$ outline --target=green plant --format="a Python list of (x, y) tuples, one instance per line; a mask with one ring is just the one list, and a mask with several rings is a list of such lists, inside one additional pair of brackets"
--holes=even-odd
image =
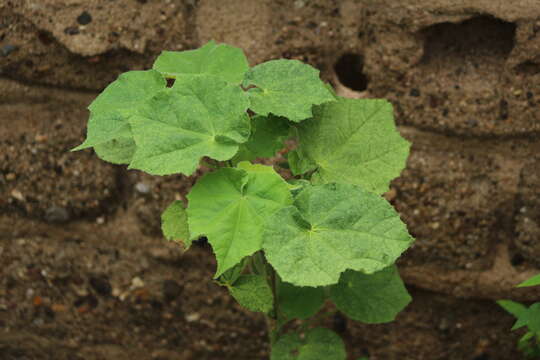
[[(392, 107), (387, 101), (374, 99), (348, 99), (337, 96), (331, 87), (321, 81), (317, 70), (296, 60), (273, 60), (250, 68), (242, 50), (226, 45), (210, 42), (199, 49), (181, 52), (162, 52), (151, 70), (126, 72), (106, 88), (91, 104), (86, 141), (74, 150), (93, 147), (97, 155), (104, 160), (156, 175), (193, 174), (202, 161), (215, 170), (201, 177), (188, 195), (187, 209), (181, 201), (173, 202), (162, 215), (162, 228), (166, 238), (182, 241), (188, 249), (193, 240), (206, 235), (217, 259), (216, 281), (227, 288), (235, 299), (247, 309), (265, 314), (269, 328), (272, 359), (346, 359), (343, 341), (330, 330), (315, 326), (314, 317), (327, 299), (350, 318), (367, 323), (390, 322), (411, 300), (394, 263), (413, 241), (399, 215), (381, 195), (388, 190), (390, 181), (404, 168), (410, 144), (400, 136), (395, 127)], [(287, 154), (287, 162), (276, 165), (294, 175), (286, 182), (271, 166), (250, 163), (255, 159), (274, 156), (288, 138), (294, 138), (298, 146)], [(174, 84), (168, 88), (166, 79), (174, 79)]]
[[(518, 349), (524, 353), (526, 357), (532, 358), (536, 358), (540, 357), (540, 302), (534, 303), (528, 307), (522, 304), (509, 300), (500, 300), (496, 302), (508, 312), (516, 317), (517, 320), (511, 330), (514, 330), (526, 327), (527, 329), (526, 333), (521, 337), (518, 343)], [(523, 287), (536, 286), (540, 285), (540, 274), (538, 274), (516, 286), (519, 287)]]

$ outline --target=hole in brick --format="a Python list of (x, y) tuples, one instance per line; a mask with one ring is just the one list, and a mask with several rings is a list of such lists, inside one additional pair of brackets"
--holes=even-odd
[(510, 261), (513, 266), (518, 266), (524, 263), (525, 259), (521, 254), (517, 253), (512, 256), (511, 261)]
[(536, 74), (540, 73), (540, 64), (531, 61), (527, 61), (518, 65), (516, 69), (517, 71), (526, 75), (536, 75)]
[(340, 57), (334, 66), (334, 69), (339, 80), (344, 86), (356, 91), (363, 91), (367, 89), (368, 83), (368, 78), (363, 72), (364, 61), (362, 56), (348, 53)]
[(490, 16), (479, 16), (456, 24), (447, 22), (433, 25), (424, 29), (420, 33), (425, 39), (423, 57), (421, 61), (421, 65), (427, 73), (438, 75), (431, 77), (442, 83), (447, 82), (461, 85), (460, 91), (480, 92), (493, 89), (493, 85), (498, 83), (500, 77), (503, 72), (505, 63), (514, 46), (516, 25)]

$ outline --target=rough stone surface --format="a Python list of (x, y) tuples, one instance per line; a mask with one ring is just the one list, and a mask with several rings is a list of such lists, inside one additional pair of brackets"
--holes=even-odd
[[(112, 166), (99, 160), (89, 151), (74, 156), (69, 150), (84, 140), (84, 129), (87, 118), (86, 106), (90, 98), (87, 94), (76, 94), (39, 88), (30, 88), (11, 81), (0, 80), (0, 90), (4, 95), (0, 102), (0, 183), (0, 191), (3, 195), (0, 199), (0, 213), (16, 211), (26, 216), (39, 218), (51, 222), (63, 222), (85, 216), (110, 212), (116, 207), (114, 199), (118, 198), (117, 170)], [(24, 107), (20, 107), (20, 102), (25, 103)]]
[(402, 2), (382, 1), (370, 5), (369, 15), (364, 18), (370, 31), (364, 35), (365, 70), (370, 76), (369, 89), (373, 95), (391, 99), (395, 103), (399, 123), (445, 133), (486, 136), (498, 135), (507, 136), (540, 132), (540, 120), (538, 111), (533, 110), (538, 106), (540, 82), (540, 11), (536, 2), (525, 0), (512, 2), (511, 6), (505, 1), (477, 1), (473, 7), (457, 1), (448, 6), (442, 1), (417, 1), (410, 0)]
[(232, 302), (226, 291), (210, 281), (215, 265), (209, 245), (196, 244), (185, 254), (177, 243), (164, 241), (160, 234), (160, 214), (173, 199), (183, 200), (198, 175), (155, 177), (102, 162), (89, 150), (70, 154), (68, 150), (83, 140), (89, 102), (123, 71), (149, 68), (161, 50), (193, 49), (213, 38), (244, 48), (251, 64), (282, 57), (301, 60), (319, 68), (322, 78), (334, 84), (341, 95), (352, 97), (387, 97), (393, 102), (401, 133), (414, 144), (408, 166), (387, 194), (418, 240), (399, 262), (402, 276), (413, 291), (414, 301), (395, 323), (377, 326), (341, 323), (352, 358), (449, 359), (519, 359), (515, 345), (519, 334), (509, 332), (513, 319), (493, 304), (494, 299), (509, 298), (521, 301), (539, 301), (539, 289), (515, 289), (515, 284), (540, 271), (540, 235), (539, 160), (540, 146), (540, 4), (535, 0), (458, 0), (294, 0), (45, 0), (6, 0), (0, 4), (0, 326), (11, 329), (0, 337), (0, 353), (8, 358), (103, 359), (267, 359), (264, 324)]
[(540, 268), (540, 170), (540, 157), (536, 156), (529, 161), (524, 167), (521, 173), (520, 192), (518, 203), (518, 208), (516, 214), (516, 235), (514, 243), (517, 249), (517, 253), (536, 265)]

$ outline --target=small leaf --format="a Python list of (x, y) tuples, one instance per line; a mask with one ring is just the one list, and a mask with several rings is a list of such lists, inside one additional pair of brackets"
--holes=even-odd
[(516, 287), (525, 287), (536, 286), (540, 285), (540, 274), (538, 274), (521, 283)]
[(240, 143), (247, 141), (250, 130), (249, 119), (246, 112), (248, 101), (240, 87), (230, 85), (212, 76), (200, 76), (177, 79), (172, 89), (163, 90), (147, 102), (130, 121), (137, 148), (130, 166), (156, 175), (165, 175), (179, 173), (190, 175), (194, 173), (202, 157), (207, 156), (220, 161), (230, 160), (236, 153)]
[(162, 231), (166, 239), (181, 241), (188, 247), (191, 245), (189, 234), (187, 219), (187, 215), (182, 201), (177, 200), (172, 203), (169, 206), (163, 213), (161, 217), (162, 225)]
[(246, 57), (241, 49), (225, 44), (217, 44), (213, 41), (211, 41), (200, 48), (194, 50), (180, 51), (163, 51), (154, 63), (153, 68), (170, 78), (178, 78), (184, 75), (202, 75), (204, 74), (217, 76), (230, 83), (237, 84), (241, 83), (245, 74), (249, 67)]
[(306, 319), (316, 314), (320, 309), (324, 303), (325, 297), (324, 289), (320, 287), (300, 287), (284, 282), (280, 282), (277, 289), (279, 309), (287, 319)]
[(272, 310), (273, 304), (273, 297), (272, 292), (265, 278), (260, 275), (241, 275), (233, 286), (229, 287), (230, 293), (238, 302), (242, 306), (252, 311), (266, 313)]
[(300, 286), (323, 286), (337, 283), (342, 272), (349, 269), (370, 273), (376, 272), (394, 263), (401, 253), (408, 248), (413, 240), (407, 231), (406, 227), (401, 221), (399, 215), (385, 199), (353, 185), (333, 184), (322, 185), (307, 187), (295, 197), (294, 205), (281, 209), (268, 219), (265, 225), (263, 246), (266, 257), (284, 281)]
[(287, 138), (289, 130), (289, 126), (285, 119), (272, 116), (253, 116), (251, 125), (252, 131), (249, 140), (241, 145), (239, 150), (234, 159), (235, 161), (252, 160), (259, 158), (266, 158), (275, 156), (278, 150), (282, 149), (284, 145), (283, 141)]
[(188, 195), (189, 203), (187, 210), (189, 227), (192, 240), (205, 234), (212, 246), (218, 262), (216, 277), (239, 262), (243, 257), (248, 256), (261, 249), (263, 224), (273, 213), (292, 202), (291, 196), (286, 183), (270, 166), (241, 164), (246, 169), (223, 168), (215, 172), (207, 174), (199, 180)]
[(106, 161), (125, 164), (129, 163), (134, 152), (134, 145), (128, 120), (144, 102), (166, 87), (166, 80), (156, 71), (151, 70), (147, 71), (131, 71), (120, 75), (117, 80), (112, 83), (92, 102), (88, 108), (91, 112), (87, 132), (87, 139), (80, 145), (72, 150), (80, 150), (90, 147), (94, 147), (99, 157)]
[(527, 325), (527, 311), (528, 311), (527, 307), (519, 303), (509, 300), (500, 300), (496, 303), (505, 309), (505, 310), (516, 317), (517, 321), (513, 326), (511, 330), (515, 330)]
[(395, 265), (393, 265), (373, 274), (367, 275), (362, 273), (349, 270), (342, 274), (339, 283), (331, 287), (330, 292), (330, 297), (338, 309), (354, 320), (370, 324), (384, 323), (393, 321), (398, 313), (404, 309), (410, 302), (411, 298), (402, 281)]
[(540, 334), (540, 301), (539, 303), (535, 303), (533, 304), (529, 307), (525, 316), (527, 317), (527, 326), (529, 330), (537, 334)]
[(294, 175), (300, 175), (316, 169), (317, 169), (317, 163), (316, 163), (306, 156), (302, 155), (299, 151), (299, 149), (296, 149), (289, 152), (287, 157), (291, 171)]
[(392, 106), (388, 101), (376, 99), (351, 99), (342, 98), (338, 101), (325, 104), (314, 109), (314, 117), (297, 125), (297, 132), (299, 140), (299, 146), (294, 154), (296, 158), (291, 159), (291, 168), (294, 174), (303, 173), (316, 167), (316, 171), (311, 180), (316, 183), (345, 183), (359, 185), (372, 192), (382, 194), (388, 190), (390, 181), (399, 175), (401, 171), (405, 166), (409, 151), (410, 144), (401, 137), (394, 124)]
[(295, 122), (299, 122), (312, 116), (311, 106), (335, 100), (333, 95), (319, 77), (319, 71), (308, 65), (296, 60), (279, 59), (281, 60), (273, 60), (257, 65), (247, 72), (243, 83), (243, 87), (257, 86), (248, 90), (251, 102), (250, 109), (256, 113), (262, 115), (272, 114), (285, 117)]
[(271, 360), (346, 360), (346, 352), (344, 344), (340, 337), (329, 329), (323, 328), (314, 328), (307, 332), (305, 338), (301, 338), (299, 334), (295, 333), (289, 333), (282, 336), (273, 346), (271, 354)]

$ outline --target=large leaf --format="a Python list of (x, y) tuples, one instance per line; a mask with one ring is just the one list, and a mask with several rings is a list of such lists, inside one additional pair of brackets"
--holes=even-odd
[[(151, 70), (147, 71), (130, 71), (119, 76), (117, 80), (110, 84), (88, 107), (91, 112), (87, 132), (87, 137), (84, 143), (72, 150), (79, 150), (95, 146), (97, 154), (103, 159), (115, 163), (129, 163), (134, 151), (131, 131), (128, 119), (135, 114), (142, 104), (166, 86), (166, 80), (156, 71)], [(126, 150), (129, 146), (130, 150)]]
[(294, 205), (276, 212), (265, 224), (263, 248), (269, 261), (284, 281), (301, 286), (323, 286), (337, 283), (342, 272), (349, 269), (370, 273), (374, 273), (394, 263), (400, 254), (407, 249), (413, 240), (407, 231), (398, 214), (386, 200), (357, 186), (341, 184), (324, 184), (305, 188), (295, 198)]
[(188, 248), (191, 244), (189, 234), (187, 219), (187, 215), (182, 201), (177, 200), (172, 203), (169, 206), (162, 214), (161, 218), (162, 224), (162, 231), (165, 238), (171, 240), (182, 241)]
[(308, 331), (302, 339), (298, 333), (289, 333), (284, 335), (273, 345), (271, 355), (271, 360), (346, 360), (346, 352), (344, 344), (340, 337), (329, 329), (323, 328), (315, 328)]
[(277, 288), (278, 306), (279, 311), (288, 319), (292, 319), (297, 318), (302, 319), (306, 319), (316, 314), (320, 309), (324, 303), (325, 297), (324, 289), (320, 287), (300, 287), (284, 282), (280, 282)]
[(540, 274), (538, 274), (534, 276), (519, 284), (517, 287), (525, 287), (536, 286), (540, 285)]
[(266, 313), (273, 309), (273, 294), (264, 276), (258, 275), (241, 275), (234, 284), (235, 285), (228, 287), (231, 294), (238, 302), (242, 306), (252, 311)]
[(394, 122), (391, 104), (385, 100), (373, 99), (352, 99), (340, 98), (339, 101), (325, 104), (314, 109), (314, 117), (298, 125), (297, 131), (300, 144), (295, 156), (305, 159), (295, 161), (300, 164), (311, 164), (307, 166), (301, 166), (291, 167), (297, 174), (312, 169), (316, 164), (317, 170), (312, 179), (317, 183), (328, 183), (332, 182), (356, 184), (378, 194), (382, 194), (388, 190), (390, 181), (399, 175), (401, 171), (405, 166), (409, 151), (410, 144), (397, 132)]
[(247, 60), (242, 50), (232, 46), (224, 44), (217, 44), (212, 40), (200, 48), (194, 50), (182, 51), (163, 51), (154, 63), (153, 68), (170, 78), (178, 78), (184, 75), (195, 75), (208, 74), (217, 76), (230, 83), (239, 84), (242, 82), (244, 75), (249, 68)]
[(292, 121), (299, 122), (312, 116), (312, 106), (335, 100), (333, 95), (319, 77), (319, 71), (312, 67), (299, 61), (282, 59), (273, 60), (257, 65), (247, 72), (243, 83), (243, 87), (257, 86), (248, 90), (251, 102), (250, 109), (256, 113), (262, 115), (272, 114), (285, 117)]
[(142, 170), (155, 175), (165, 175), (179, 173), (190, 175), (195, 171), (202, 157), (207, 156), (220, 161), (231, 159), (238, 150), (239, 144), (247, 141), (250, 133), (249, 117), (246, 112), (248, 101), (244, 93), (239, 87), (231, 85), (212, 76), (188, 77), (177, 79), (172, 89), (163, 90), (147, 102), (130, 121), (137, 148), (130, 167)]
[(218, 266), (215, 277), (237, 264), (243, 257), (248, 256), (261, 249), (263, 224), (273, 213), (292, 202), (287, 183), (269, 166), (245, 164), (241, 163), (239, 169), (231, 168), (223, 168), (215, 172), (207, 174), (199, 180), (188, 195), (189, 203), (187, 210), (189, 227), (192, 239), (206, 235), (216, 255)]
[(266, 158), (274, 156), (278, 151), (284, 147), (284, 141), (287, 137), (289, 132), (289, 125), (285, 119), (274, 116), (254, 116), (251, 123), (252, 127), (252, 132), (248, 141), (240, 146), (240, 148), (234, 159), (236, 161), (253, 160), (257, 158)]
[(390, 322), (394, 320), (397, 314), (401, 311), (410, 303), (411, 299), (402, 281), (395, 265), (393, 265), (373, 274), (369, 275), (354, 271), (349, 270), (342, 274), (339, 283), (331, 287), (330, 292), (330, 297), (338, 309), (354, 320), (372, 324)]

